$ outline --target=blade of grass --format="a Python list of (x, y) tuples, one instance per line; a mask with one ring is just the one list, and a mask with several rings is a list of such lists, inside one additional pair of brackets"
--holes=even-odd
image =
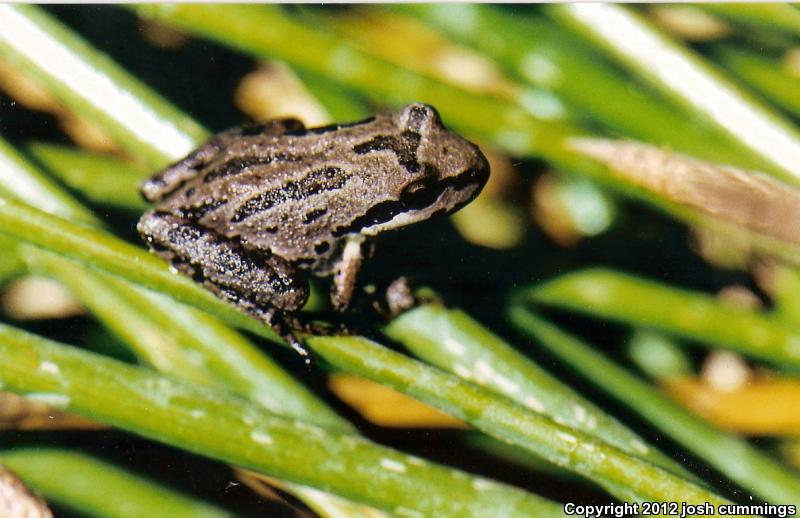
[(635, 411), (745, 489), (769, 501), (783, 504), (800, 505), (800, 478), (793, 472), (738, 437), (721, 431), (696, 417), (640, 379), (626, 371), (585, 344), (541, 319), (524, 307), (512, 306), (509, 313), (512, 323), (525, 333), (536, 338), (538, 343), (598, 386)]
[(86, 151), (75, 148), (44, 143), (33, 143), (26, 148), (32, 157), (74, 191), (78, 192), (92, 202), (103, 205), (110, 205), (134, 211), (144, 211), (149, 207), (138, 192), (139, 185), (148, 174), (148, 169), (120, 158)]
[(362, 100), (329, 78), (305, 71), (301, 71), (296, 73), (311, 94), (323, 105), (333, 121), (348, 121), (363, 120), (370, 116), (371, 112)]
[(783, 31), (800, 37), (800, 13), (795, 6), (788, 3), (767, 2), (763, 3), (702, 3), (698, 6), (738, 23), (762, 29)]
[(0, 56), (19, 67), (42, 83), (64, 103), (72, 107), (74, 111), (92, 119), (133, 156), (151, 166), (160, 166), (191, 151), (199, 141), (207, 137), (206, 131), (101, 53), (96, 50), (38, 7), (27, 5), (2, 5), (0, 11)]
[(694, 112), (705, 115), (711, 122), (782, 171), (783, 178), (796, 184), (800, 183), (800, 133), (793, 124), (739, 87), (723, 73), (694, 53), (659, 32), (628, 8), (609, 4), (563, 4), (549, 7), (548, 12), (566, 26), (591, 38), (634, 72), (649, 81), (653, 86)]
[(534, 85), (551, 91), (566, 103), (616, 131), (660, 145), (667, 145), (712, 160), (753, 168), (766, 168), (764, 160), (755, 158), (749, 150), (741, 148), (697, 118), (671, 105), (613, 69), (581, 41), (543, 19), (486, 5), (476, 4), (451, 5), (441, 4), (400, 4), (391, 8), (415, 16), (454, 37), (459, 41), (482, 51), (516, 75)]
[(688, 502), (725, 502), (719, 496), (661, 468), (584, 433), (564, 426), (477, 386), (360, 337), (311, 337), (307, 341), (312, 350), (335, 367), (380, 382), (469, 423), (474, 427), (497, 439), (522, 447), (558, 465), (575, 471), (612, 491), (623, 488), (622, 498), (631, 497), (660, 501), (674, 500), (678, 494), (681, 500)]
[(516, 489), (435, 465), (351, 435), (340, 435), (312, 425), (280, 418), (225, 391), (208, 389), (67, 346), (60, 345), (0, 324), (0, 377), (8, 390), (48, 400), (71, 411), (126, 430), (223, 461), (337, 494), (399, 514), (432, 516), (562, 516), (561, 506)]
[(530, 409), (548, 416), (555, 421), (597, 437), (633, 455), (637, 455), (667, 469), (686, 477), (692, 478), (681, 466), (643, 442), (641, 438), (618, 421), (566, 386), (463, 312), (429, 304), (407, 312), (394, 319), (385, 329), (388, 336), (400, 342), (417, 356), (430, 363), (499, 394), (503, 395)]
[(781, 61), (744, 48), (727, 45), (719, 45), (712, 48), (713, 54), (717, 60), (739, 77), (763, 94), (796, 116), (800, 116), (800, 98), (797, 94), (800, 89), (800, 77), (790, 75), (782, 67)]
[[(766, 313), (733, 306), (706, 294), (677, 288), (609, 270), (591, 269), (567, 274), (519, 292), (521, 300), (567, 309), (599, 318), (607, 318), (634, 326), (651, 328), (716, 347), (725, 347), (784, 366), (800, 366), (800, 335), (777, 318)], [(630, 303), (633, 301), (649, 301), (645, 304)]]
[(650, 331), (636, 330), (626, 345), (627, 355), (636, 366), (651, 378), (660, 381), (664, 381), (674, 378), (689, 376), (694, 373), (692, 363), (687, 350), (662, 334)]
[(22, 258), (18, 252), (19, 245), (18, 241), (4, 236), (0, 236), (0, 250), (3, 250), (0, 254), (0, 287), (7, 281), (25, 272), (26, 266)]
[(30, 164), (7, 142), (0, 137), (0, 192), (8, 192), (47, 212), (78, 221), (95, 224), (100, 223), (92, 212), (82, 206), (61, 190), (61, 188)]
[(168, 516), (194, 518), (216, 518), (233, 517), (231, 513), (175, 491), (91, 456), (71, 451), (52, 448), (19, 448), (0, 452), (0, 462), (15, 472), (20, 478), (50, 501), (71, 509), (106, 518), (148, 518), (156, 516)]

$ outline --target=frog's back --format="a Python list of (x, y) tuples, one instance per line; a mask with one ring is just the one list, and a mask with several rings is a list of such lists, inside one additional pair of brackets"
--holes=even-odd
[[(374, 156), (353, 157), (352, 147), (364, 140), (364, 127), (358, 124), (308, 130), (300, 129), (286, 133), (248, 135), (238, 131), (235, 136), (218, 138), (208, 144), (216, 147), (198, 167), (199, 173), (185, 181), (161, 200), (158, 209), (177, 214), (229, 238), (238, 239), (245, 247), (270, 252), (292, 262), (317, 266), (328, 261), (352, 222), (350, 215), (366, 211), (359, 204), (374, 204), (374, 195), (382, 190), (368, 179), (391, 174), (383, 161)], [(391, 121), (375, 119), (363, 124), (370, 124), (370, 134), (392, 131)], [(172, 168), (182, 167), (180, 162)]]
[[(151, 179), (151, 184), (165, 177), (181, 177), (181, 181), (164, 196), (158, 191), (158, 208), (199, 224), (226, 238), (237, 240), (246, 248), (268, 252), (324, 275), (349, 235), (358, 234), (371, 227), (373, 236), (398, 217), (407, 224), (416, 205), (431, 204), (422, 191), (429, 188), (433, 200), (443, 192), (451, 166), (463, 169), (461, 158), (474, 152), (482, 161), (476, 171), (482, 175), (489, 175), (484, 160), (475, 146), (446, 131), (432, 108), (412, 104), (401, 112), (381, 114), (359, 123), (306, 130), (298, 122), (276, 121), (265, 123), (259, 131), (233, 130), (219, 135), (187, 158)], [(438, 157), (443, 149), (451, 153), (445, 164), (426, 159), (430, 155)], [(430, 209), (445, 212), (461, 203), (460, 199)], [(432, 129), (424, 131), (412, 125), (428, 124)], [(480, 188), (483, 179), (470, 182)], [(471, 195), (459, 193), (458, 198), (468, 199)], [(449, 179), (457, 189), (464, 189)], [(418, 115), (413, 124), (408, 120)]]

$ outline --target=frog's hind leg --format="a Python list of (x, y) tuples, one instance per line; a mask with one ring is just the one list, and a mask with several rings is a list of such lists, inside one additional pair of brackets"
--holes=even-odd
[(220, 236), (196, 223), (164, 211), (150, 211), (142, 217), (137, 227), (138, 231), (154, 251), (167, 260), (179, 271), (201, 283), (221, 298), (231, 302), (238, 307), (271, 327), (303, 355), (308, 356), (299, 341), (291, 332), (291, 326), (285, 315), (298, 311), (306, 302), (309, 293), (307, 277), (279, 257), (247, 250), (236, 241)]

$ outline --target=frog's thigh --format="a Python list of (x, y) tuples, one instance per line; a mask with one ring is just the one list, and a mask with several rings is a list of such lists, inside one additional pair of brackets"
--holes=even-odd
[(138, 230), (157, 253), (169, 261), (180, 271), (194, 278), (223, 298), (232, 302), (254, 316), (270, 324), (274, 322), (275, 310), (282, 312), (298, 311), (305, 303), (308, 297), (308, 281), (285, 261), (275, 256), (268, 256), (248, 251), (235, 241), (229, 240), (195, 223), (166, 212), (152, 211), (145, 214), (139, 222)]
[(351, 300), (356, 284), (356, 280), (357, 274), (363, 262), (363, 256), (362, 249), (363, 237), (360, 236), (349, 239), (344, 248), (341, 259), (336, 265), (336, 269), (331, 297), (334, 308), (338, 311), (342, 311), (347, 308)]

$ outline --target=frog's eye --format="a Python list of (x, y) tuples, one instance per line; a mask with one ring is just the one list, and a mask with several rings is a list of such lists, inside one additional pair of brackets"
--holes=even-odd
[(408, 106), (403, 109), (401, 113), (401, 122), (406, 129), (416, 132), (421, 132), (432, 127), (437, 127), (441, 125), (441, 121), (438, 112), (432, 106), (420, 103), (416, 103)]

